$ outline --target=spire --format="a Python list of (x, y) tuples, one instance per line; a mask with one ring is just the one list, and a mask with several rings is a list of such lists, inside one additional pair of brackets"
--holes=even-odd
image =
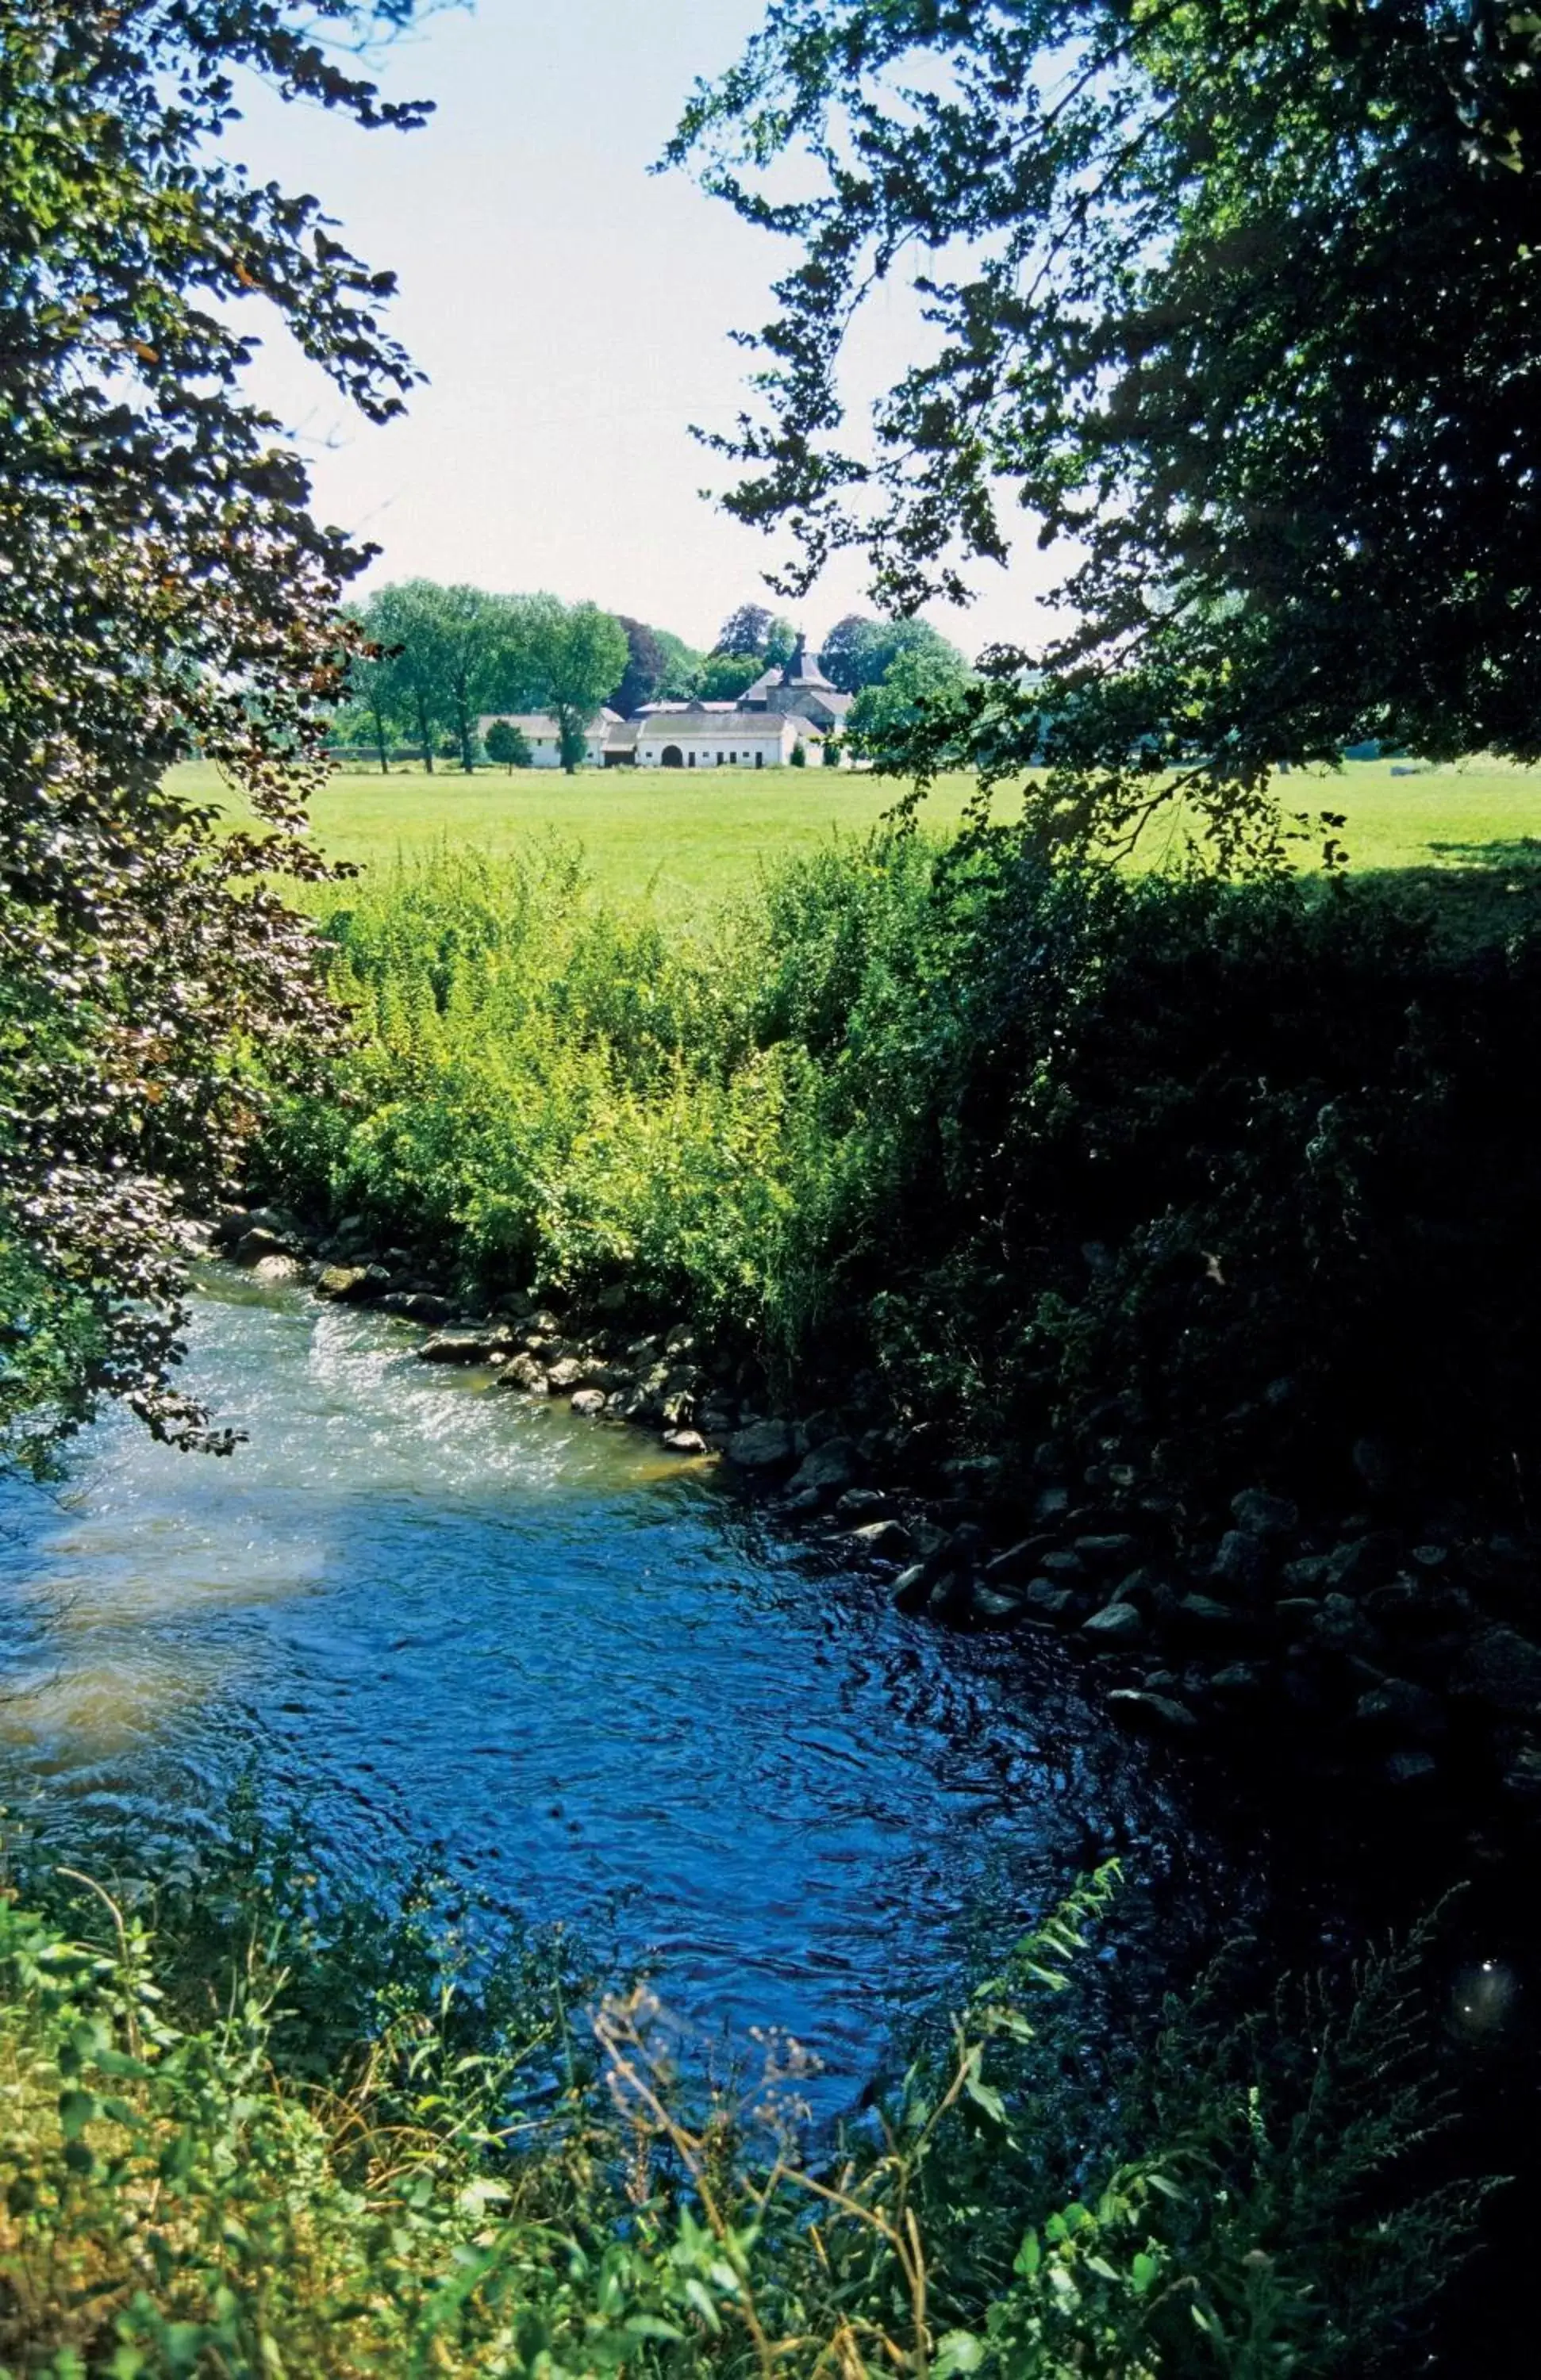
[(824, 688), (831, 685), (816, 662), (808, 660), (806, 649), (807, 642), (806, 632), (799, 631), (790, 658), (783, 674), (783, 684)]

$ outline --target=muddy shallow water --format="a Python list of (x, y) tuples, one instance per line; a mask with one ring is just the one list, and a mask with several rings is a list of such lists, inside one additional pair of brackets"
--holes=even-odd
[(123, 1828), (167, 1858), (218, 1819), (234, 1782), (252, 1767), (275, 1808), (304, 1803), (321, 1860), (365, 1876), (424, 1858), (543, 1921), (570, 1921), (621, 1956), (656, 1959), (666, 1997), (702, 2026), (789, 2025), (845, 2085), (870, 2069), (892, 2023), (1043, 1910), (1078, 1870), (1107, 1851), (1123, 1853), (1135, 1880), (1104, 1954), (1237, 1897), (1224, 1860), (1196, 1834), (1160, 1758), (1109, 1730), (1050, 1639), (954, 1638), (890, 1609), (882, 1584), (778, 1541), (701, 1464), (668, 1457), (651, 1441), (416, 1362), (406, 1326), (225, 1274), (211, 1276), (196, 1314), (191, 1378), (249, 1440), (227, 1462), (174, 1455), (115, 1418), (81, 1440), (62, 1489), (0, 1488), (0, 1758), (7, 1799), (71, 1846)]

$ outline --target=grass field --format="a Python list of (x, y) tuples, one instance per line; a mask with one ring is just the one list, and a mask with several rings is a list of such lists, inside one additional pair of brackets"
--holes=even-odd
[[(469, 778), (448, 768), (437, 773), (338, 774), (313, 806), (314, 831), (331, 855), (372, 868), (442, 842), (469, 844), (493, 854), (550, 832), (583, 847), (598, 885), (619, 897), (650, 894), (661, 908), (676, 912), (701, 908), (752, 885), (758, 862), (809, 848), (834, 834), (865, 835), (893, 801), (898, 788), (889, 780), (815, 770), (763, 773), (724, 771), (699, 777), (670, 771), (504, 772), (483, 769)], [(1389, 762), (1348, 762), (1341, 772), (1290, 776), (1280, 786), (1288, 808), (1346, 812), (1345, 840), (1354, 870), (1499, 868), (1526, 859), (1525, 839), (1541, 837), (1541, 771), (1484, 761), (1394, 776)], [(922, 815), (940, 831), (955, 825), (972, 782), (957, 777), (939, 785)], [(212, 770), (190, 765), (176, 772), (178, 786), (200, 796), (217, 795), (221, 786)], [(1001, 795), (997, 808), (1009, 815), (1010, 797)]]

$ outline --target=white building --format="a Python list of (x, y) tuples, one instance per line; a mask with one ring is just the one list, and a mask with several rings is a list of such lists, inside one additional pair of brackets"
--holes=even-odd
[[(553, 716), (544, 713), (481, 715), (476, 723), (479, 739), (484, 742), (490, 728), (500, 720), (520, 731), (529, 746), (533, 767), (556, 769), (562, 766), (559, 724)], [(603, 708), (586, 731), (586, 762), (592, 766), (604, 766), (606, 738), (612, 730), (626, 724), (615, 711)]]
[(821, 759), (822, 736), (805, 721), (785, 714), (749, 710), (734, 706), (690, 704), (664, 710), (649, 710), (621, 732), (631, 738), (628, 750), (618, 737), (606, 747), (606, 763), (650, 768), (760, 768), (787, 766), (797, 744), (810, 746), (809, 759)]
[[(612, 710), (601, 710), (586, 733), (586, 759), (589, 766), (701, 769), (761, 769), (787, 766), (800, 746), (809, 765), (823, 762), (825, 739), (841, 726), (853, 698), (836, 689), (808, 658), (801, 637), (787, 665), (769, 668), (736, 701), (645, 705), (625, 721)], [(557, 768), (562, 764), (557, 721), (546, 714), (488, 714), (478, 721), (478, 735), (483, 739), (496, 718), (504, 718), (525, 735), (536, 768)]]

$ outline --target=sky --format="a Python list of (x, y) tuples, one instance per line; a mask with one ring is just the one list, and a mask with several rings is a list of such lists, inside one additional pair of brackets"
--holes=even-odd
[[(729, 335), (770, 318), (770, 281), (794, 251), (700, 193), (685, 175), (649, 176), (695, 79), (728, 66), (760, 18), (758, 0), (485, 0), (434, 16), (377, 61), (386, 91), (437, 103), (426, 130), (367, 134), (340, 117), (249, 90), (236, 145), (264, 176), (317, 192), (358, 253), (401, 278), (391, 325), (427, 375), (406, 420), (377, 429), (358, 419), (278, 334), (266, 338), (255, 391), (299, 433), (321, 516), (382, 547), (365, 586), (416, 576), (596, 601), (707, 645), (739, 601), (762, 600), (791, 612), (816, 641), (843, 612), (870, 609), (858, 557), (840, 557), (800, 604), (769, 596), (760, 576), (786, 550), (702, 498), (732, 472), (691, 436), (691, 423), (728, 430), (745, 402), (749, 358)], [(1013, 569), (980, 565), (973, 607), (933, 606), (928, 616), (966, 650), (1032, 637), (1038, 594), (1060, 573), (1028, 541)], [(900, 290), (879, 298), (863, 340), (868, 368), (901, 369), (914, 331), (908, 300)]]

